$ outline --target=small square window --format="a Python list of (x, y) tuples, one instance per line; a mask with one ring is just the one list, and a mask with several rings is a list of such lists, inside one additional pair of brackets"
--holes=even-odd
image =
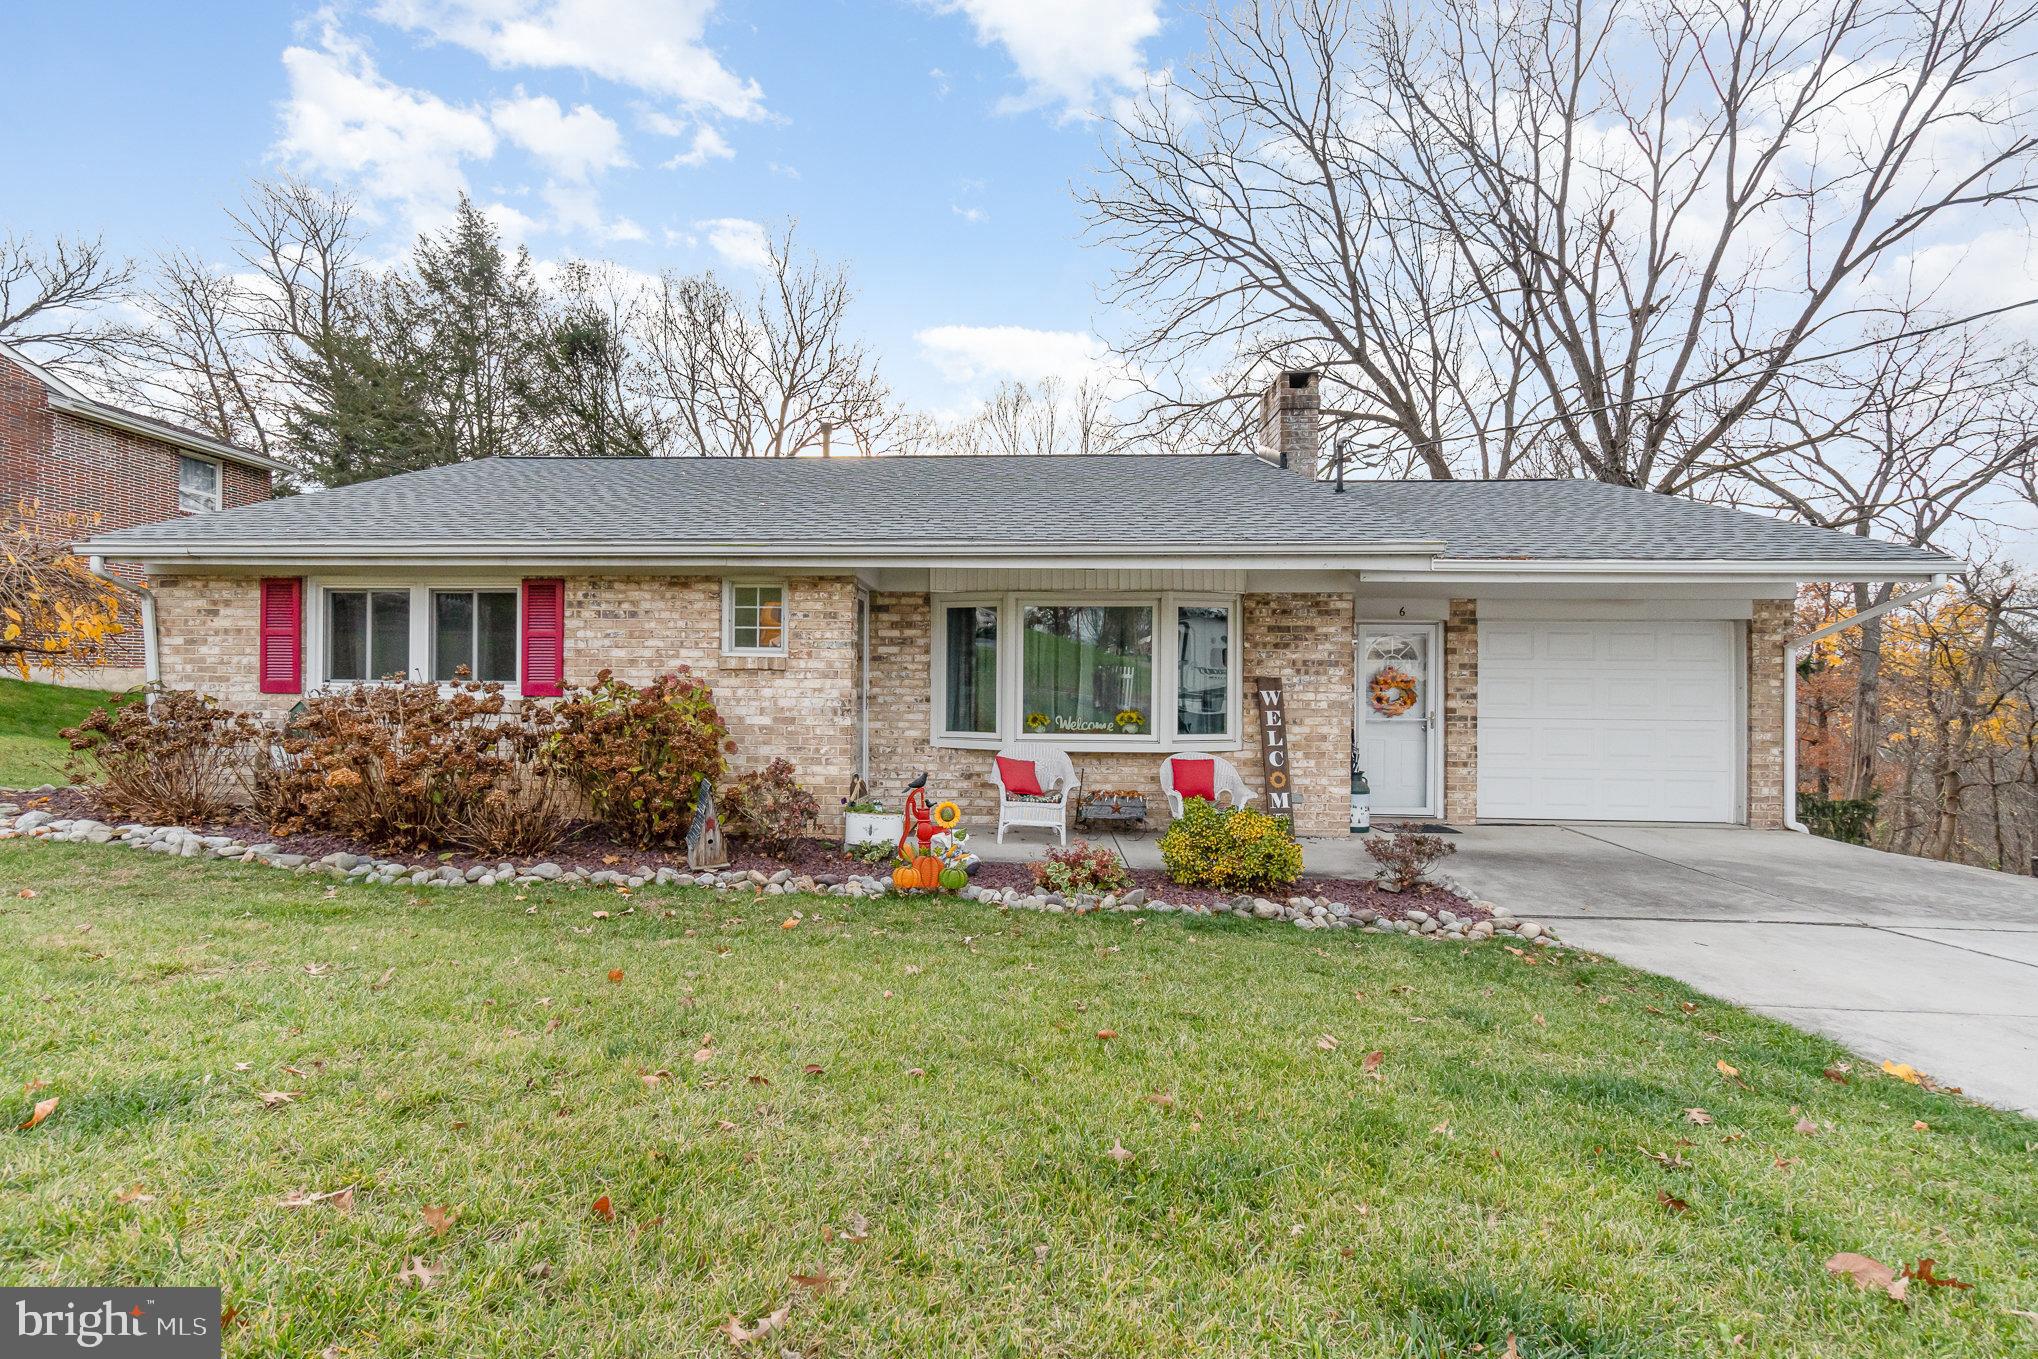
[(221, 508), (220, 487), (221, 468), (219, 464), (205, 459), (181, 455), (178, 459), (178, 507), (181, 512), (196, 514)]
[(726, 650), (733, 652), (781, 654), (786, 650), (784, 606), (785, 588), (782, 584), (730, 583), (726, 598)]

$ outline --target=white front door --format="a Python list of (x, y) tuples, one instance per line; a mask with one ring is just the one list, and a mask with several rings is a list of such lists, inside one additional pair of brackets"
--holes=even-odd
[(1394, 625), (1359, 624), (1357, 636), (1357, 733), (1360, 763), (1370, 786), (1374, 811), (1391, 815), (1434, 815), (1433, 742), (1439, 725), (1433, 659), (1438, 649), (1437, 628), (1432, 624)]

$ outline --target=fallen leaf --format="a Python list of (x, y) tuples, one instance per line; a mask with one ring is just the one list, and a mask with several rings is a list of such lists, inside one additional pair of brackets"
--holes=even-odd
[(649, 1088), (655, 1088), (663, 1081), (670, 1078), (672, 1073), (664, 1068), (654, 1071), (647, 1071), (640, 1073), (640, 1080)]
[(728, 1338), (731, 1344), (739, 1347), (753, 1342), (781, 1328), (789, 1319), (791, 1305), (789, 1301), (760, 1319), (753, 1326), (745, 1327), (738, 1316), (732, 1314), (720, 1329)]
[(540, 1280), (549, 1278), (552, 1273), (552, 1265), (547, 1259), (535, 1263), (525, 1271), (527, 1277)]
[(714, 1055), (713, 1049), (708, 1046), (702, 1046), (692, 1054), (692, 1061), (696, 1064), (701, 1064), (710, 1061)]
[(443, 1205), (425, 1205), (420, 1210), (423, 1221), (436, 1237), (443, 1237), (451, 1228), (458, 1215)]
[(614, 1221), (616, 1214), (609, 1195), (605, 1194), (595, 1199), (592, 1205), (593, 1213), (604, 1221), (610, 1222)]
[(925, 1078), (927, 1074), (923, 1068), (917, 1067), (908, 1069), (906, 1073), (909, 1078)]
[(825, 1269), (816, 1274), (796, 1274), (789, 1276), (790, 1282), (796, 1286), (810, 1291), (818, 1295), (830, 1292), (840, 1281), (827, 1273)]
[(1108, 1041), (1115, 1039), (1119, 1036), (1116, 1030), (1108, 1029), (1100, 1029), (1096, 1031), (1096, 1039)]
[(1893, 1299), (1901, 1301), (1907, 1297), (1908, 1278), (1870, 1257), (1852, 1252), (1843, 1252), (1830, 1257), (1825, 1266), (1831, 1274), (1849, 1277), (1858, 1288), (1882, 1290)]
[[(1037, 1244), (1034, 1248), (1034, 1255), (1036, 1264), (1045, 1264), (1049, 1256), (1049, 1248), (1043, 1244)], [(2034, 1320), (2038, 1320), (2038, 1314), (2021, 1314), (2033, 1317)]]
[(753, 1085), (770, 1086), (771, 1082), (768, 1077), (761, 1074), (752, 1074), (747, 1077), (747, 1082)]
[(251, 1062), (246, 1062), (242, 1061), (233, 1063), (233, 1069), (237, 1072), (243, 1072), (252, 1071), (254, 1064)]
[(1523, 1359), (1517, 1347), (1516, 1336), (1512, 1333), (1508, 1333), (1504, 1350), (1498, 1355), (1496, 1359)]
[(1845, 1064), (1837, 1064), (1823, 1070), (1822, 1074), (1826, 1079), (1843, 1085), (1851, 1083), (1850, 1068)]
[(1441, 1135), (1449, 1135), (1451, 1130), (1450, 1125), (1450, 1120), (1447, 1119), (1435, 1126), (1430, 1130), (1432, 1134)]
[(783, 930), (790, 930), (795, 928), (801, 923), (799, 917), (789, 917), (779, 926)]
[(1642, 1154), (1666, 1168), (1673, 1169), (1688, 1169), (1691, 1163), (1679, 1153), (1666, 1153), (1656, 1152), (1638, 1144), (1637, 1148)]
[(597, 920), (606, 920), (611, 918), (611, 913), (605, 910), (596, 910), (591, 913), (591, 918)]
[(1948, 1276), (1940, 1276), (1935, 1273), (1935, 1260), (1929, 1257), (1925, 1257), (1918, 1260), (1915, 1265), (1906, 1267), (1904, 1271), (1905, 1277), (1931, 1286), (1952, 1288), (1958, 1290), (1972, 1289), (1973, 1285)]
[(21, 888), (15, 894), (18, 899), (34, 899), (39, 895), (34, 889), (26, 888)]
[(1120, 1165), (1124, 1165), (1134, 1158), (1135, 1153), (1123, 1147), (1120, 1141), (1114, 1137), (1114, 1143), (1106, 1154)]
[(1714, 1118), (1704, 1108), (1694, 1107), (1683, 1110), (1686, 1121), (1696, 1125), (1710, 1125), (1714, 1123)]
[(301, 1097), (302, 1091), (272, 1091), (258, 1092), (257, 1097), (265, 1108), (271, 1109), (281, 1107)]
[(1716, 1060), (1716, 1068), (1722, 1075), (1730, 1079), (1738, 1078), (1740, 1074), (1739, 1070), (1728, 1063), (1724, 1059)]
[(1332, 1035), (1328, 1033), (1318, 1034), (1314, 1045), (1320, 1050), (1328, 1052), (1336, 1050), (1339, 1045), (1338, 1040)]
[(1375, 1073), (1384, 1061), (1384, 1052), (1380, 1050), (1368, 1051), (1362, 1060), (1361, 1067), (1363, 1073)]
[(1820, 1131), (1819, 1125), (1813, 1120), (1809, 1118), (1800, 1118), (1794, 1126), (1794, 1131), (1801, 1135), (1817, 1135)]
[(1689, 1205), (1687, 1201), (1659, 1190), (1657, 1197), (1659, 1204), (1672, 1212), (1681, 1213), (1688, 1211)]
[(725, 1132), (736, 1130), (738, 1125), (727, 1120), (717, 1120), (717, 1130)]
[(302, 964), (302, 969), (307, 975), (315, 977), (327, 975), (331, 969), (331, 964), (315, 963)]
[(140, 1182), (116, 1194), (112, 1201), (117, 1205), (126, 1205), (136, 1203), (149, 1203), (155, 1201), (155, 1195), (145, 1192)]
[(399, 1272), (398, 1277), (399, 1282), (413, 1282), (420, 1288), (431, 1288), (446, 1271), (442, 1266), (427, 1264), (421, 1256), (412, 1256), (404, 1269)]
[(869, 1234), (869, 1224), (864, 1215), (859, 1212), (852, 1212), (842, 1234), (845, 1241), (852, 1243), (859, 1243), (867, 1239)]
[(1911, 1084), (1919, 1085), (1924, 1083), (1924, 1077), (1918, 1070), (1908, 1064), (1885, 1060), (1881, 1065), (1881, 1069), (1884, 1073)]
[(1913, 1124), (1913, 1130), (1923, 1132), (1930, 1131), (1930, 1125), (1926, 1122), (1922, 1120), (1916, 1120)]
[(1156, 1092), (1145, 1097), (1146, 1102), (1154, 1104), (1160, 1107), (1170, 1109), (1175, 1107), (1176, 1101), (1172, 1093)]
[(808, 1063), (803, 1068), (803, 1074), (810, 1077), (819, 1077), (825, 1074), (824, 1068), (820, 1065), (815, 1063)]
[(59, 1104), (59, 1097), (52, 1096), (36, 1103), (28, 1119), (19, 1126), (19, 1130), (33, 1129), (47, 1119)]
[(1547, 1022), (1544, 1016), (1539, 1012), (1532, 1015), (1532, 1022), (1539, 1027), (1547, 1027)]
[(310, 1207), (324, 1202), (343, 1213), (351, 1212), (353, 1204), (354, 1186), (348, 1186), (339, 1190), (317, 1193), (295, 1190), (285, 1194), (277, 1206), (292, 1209)]
[(621, 983), (624, 977), (624, 971), (620, 968), (616, 968), (609, 971), (607, 975), (609, 982), (618, 984)]
[(2038, 1311), (2034, 1311), (2006, 1308), (2007, 1313), (2038, 1325)]
[(386, 988), (394, 977), (397, 969), (393, 966), (387, 969), (375, 982), (371, 983), (370, 989), (378, 992)]

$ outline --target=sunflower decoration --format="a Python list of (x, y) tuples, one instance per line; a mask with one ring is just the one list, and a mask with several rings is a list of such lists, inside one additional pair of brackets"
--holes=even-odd
[(1128, 708), (1117, 713), (1114, 719), (1116, 726), (1123, 731), (1136, 732), (1142, 727), (1145, 721), (1145, 716), (1140, 710)]
[(942, 801), (933, 809), (932, 818), (936, 826), (945, 831), (952, 830), (959, 824), (961, 813), (959, 806), (952, 801)]
[(1397, 666), (1387, 665), (1376, 672), (1369, 684), (1368, 701), (1373, 711), (1385, 717), (1399, 716), (1415, 707), (1419, 697), (1417, 679)]
[(1028, 714), (1025, 719), (1025, 725), (1028, 730), (1034, 732), (1045, 732), (1050, 724), (1050, 719), (1045, 712), (1033, 712)]

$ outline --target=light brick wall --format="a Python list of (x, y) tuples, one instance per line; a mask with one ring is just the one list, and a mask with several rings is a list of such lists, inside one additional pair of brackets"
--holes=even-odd
[(1794, 791), (1784, 789), (1784, 698), (1786, 658), (1782, 649), (1793, 623), (1793, 603), (1788, 600), (1755, 600), (1747, 631), (1747, 797), (1748, 825), (1758, 829), (1781, 829), (1787, 796), (1794, 796)]
[[(794, 578), (787, 583), (788, 653), (785, 657), (726, 657), (721, 654), (721, 585), (718, 578), (568, 577), (566, 584), (566, 666), (568, 683), (587, 684), (605, 667), (631, 683), (643, 683), (685, 665), (711, 685), (737, 748), (730, 765), (740, 773), (785, 756), (826, 810), (838, 805), (856, 765), (854, 582), (846, 578)], [(302, 696), (261, 694), (256, 683), (258, 582), (251, 578), (179, 577), (164, 578), (156, 587), (162, 675), (169, 687), (196, 689), (240, 708), (280, 715)]]
[(1476, 600), (1467, 599), (1451, 600), (1445, 630), (1444, 685), (1444, 820), (1462, 826), (1477, 822), (1478, 756), (1478, 624)]
[[(1352, 598), (1350, 594), (1247, 594), (1241, 603), (1242, 675), (1247, 687), (1256, 675), (1281, 676), (1286, 694), (1298, 831), (1305, 835), (1342, 835), (1348, 832), (1349, 753), (1353, 713)], [(931, 632), (929, 599), (925, 594), (878, 594), (872, 597), (871, 756), (873, 791), (890, 806), (898, 804), (904, 785), (922, 770), (929, 771), (931, 791), (960, 803), (968, 825), (996, 830), (996, 794), (990, 779), (993, 751), (931, 746)], [(1085, 787), (1133, 789), (1147, 794), (1156, 825), (1166, 822), (1158, 777), (1162, 753), (1073, 752), (1071, 758)], [(1244, 749), (1224, 755), (1239, 768), (1249, 788), (1263, 792), (1255, 706), (1249, 693), (1240, 693), (1238, 720), (1247, 740)]]

